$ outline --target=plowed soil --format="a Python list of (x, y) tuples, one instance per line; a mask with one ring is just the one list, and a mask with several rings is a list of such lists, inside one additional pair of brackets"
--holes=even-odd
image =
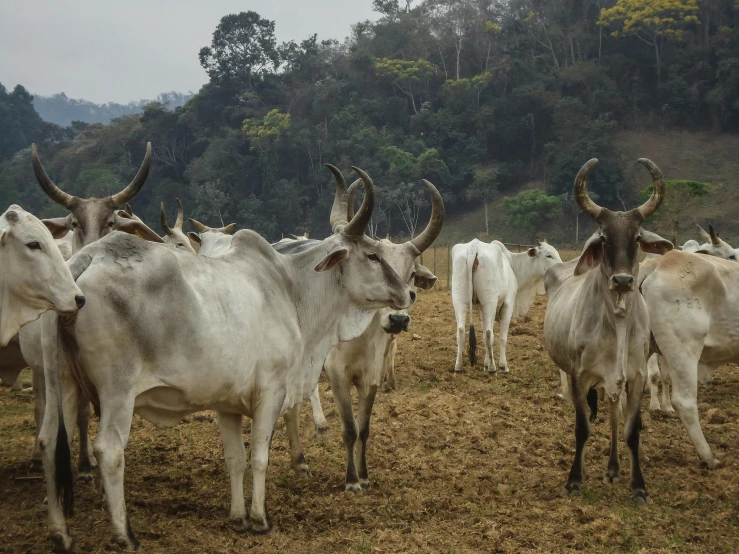
[[(564, 499), (559, 496), (574, 454), (574, 410), (558, 397), (559, 375), (543, 348), (542, 327), (547, 300), (540, 298), (526, 317), (513, 323), (507, 348), (511, 374), (490, 376), (468, 366), (462, 375), (451, 374), (456, 351), (455, 324), (449, 291), (422, 293), (413, 313), (413, 330), (401, 336), (397, 362), (398, 390), (377, 395), (368, 450), (371, 487), (359, 494), (344, 492), (345, 455), (338, 421), (327, 380), (319, 385), (330, 430), (324, 441), (314, 438), (309, 406), (302, 409), (301, 436), (313, 477), (301, 479), (293, 474), (283, 424), (276, 431), (268, 472), (267, 499), (274, 530), (265, 537), (233, 533), (228, 522), (230, 491), (217, 427), (212, 413), (193, 415), (175, 429), (159, 430), (136, 416), (126, 452), (126, 492), (131, 525), (147, 553), (311, 552), (422, 552), (437, 553), (553, 551), (622, 552), (734, 552), (739, 550), (739, 423), (739, 369), (726, 365), (717, 372), (713, 388), (698, 391), (703, 431), (723, 466), (716, 470), (703, 469), (678, 417), (646, 410), (649, 396), (645, 396), (643, 445), (651, 460), (643, 469), (654, 504), (640, 509), (631, 503), (626, 446), (621, 442), (622, 480), (615, 486), (603, 483), (609, 449), (608, 418), (604, 404), (585, 451), (588, 475), (581, 498)], [(48, 552), (46, 518), (40, 507), (45, 494), (43, 482), (15, 479), (27, 475), (33, 439), (32, 393), (13, 394), (5, 387), (0, 392), (0, 552)], [(94, 485), (76, 483), (76, 514), (68, 524), (81, 552), (115, 551), (106, 510), (102, 506), (97, 472)], [(252, 479), (247, 475), (245, 487), (248, 505)]]

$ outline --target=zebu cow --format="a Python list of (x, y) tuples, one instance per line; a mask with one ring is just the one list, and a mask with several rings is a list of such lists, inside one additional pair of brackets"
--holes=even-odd
[[(146, 155), (141, 166), (133, 180), (120, 193), (104, 198), (89, 198), (85, 199), (70, 195), (58, 188), (48, 176), (38, 156), (35, 143), (32, 147), (32, 162), (35, 175), (42, 189), (54, 201), (71, 211), (66, 217), (41, 220), (51, 232), (64, 255), (71, 254), (115, 230), (137, 235), (154, 242), (163, 242), (161, 237), (131, 213), (122, 213), (115, 208), (125, 204), (129, 210), (128, 202), (140, 191), (148, 175), (151, 159), (151, 144), (147, 143)], [(41, 451), (38, 442), (38, 435), (43, 418), (46, 388), (44, 378), (41, 338), (41, 322), (24, 326), (19, 342), (23, 363), (19, 363), (18, 372), (28, 365), (33, 371), (36, 431), (37, 438), (32, 455), (32, 469), (41, 469)], [(96, 465), (87, 433), (90, 412), (88, 402), (81, 402), (78, 422), (80, 430), (80, 450), (79, 471), (81, 479), (92, 480), (91, 469)], [(18, 359), (17, 353), (13, 353), (13, 358)], [(1, 350), (0, 356), (6, 357)]]
[(452, 250), (452, 296), (457, 326), (457, 341), (458, 349), (454, 372), (461, 372), (463, 365), (463, 349), (465, 341), (465, 323), (469, 310), (469, 354), (471, 367), (476, 364), (476, 340), (473, 319), (473, 309), (477, 304), (481, 322), (485, 352), (484, 371), (496, 371), (493, 353), (494, 321), (499, 323), (500, 372), (508, 374), (509, 368), (506, 356), (507, 337), (511, 318), (525, 315), (533, 303), (536, 294), (544, 294), (544, 278), (547, 268), (561, 260), (557, 250), (545, 242), (537, 242), (537, 246), (519, 254), (510, 253), (504, 245), (498, 241), (488, 244), (475, 239), (468, 243), (455, 245)]
[(635, 288), (639, 267), (637, 253), (639, 246), (646, 252), (661, 254), (673, 248), (671, 243), (641, 228), (640, 224), (658, 209), (664, 198), (665, 184), (661, 172), (654, 163), (646, 159), (639, 160), (650, 172), (654, 182), (654, 190), (648, 201), (638, 208), (627, 212), (615, 212), (599, 206), (587, 195), (587, 177), (598, 161), (592, 158), (580, 170), (574, 183), (574, 194), (580, 208), (599, 224), (599, 228), (587, 242), (571, 277), (565, 279), (550, 297), (544, 323), (545, 343), (551, 358), (572, 379), (572, 396), (576, 414), (576, 454), (567, 482), (562, 492), (563, 496), (580, 495), (583, 473), (583, 450), (590, 433), (590, 423), (585, 411), (587, 395), (591, 389), (603, 389), (608, 400), (611, 416), (611, 453), (605, 480), (614, 483), (619, 477), (618, 443), (619, 399), (626, 386), (625, 432), (631, 455), (631, 486), (635, 502), (642, 504), (650, 502), (639, 463), (640, 404), (646, 379), (646, 362), (649, 349), (649, 318), (644, 300)]
[[(265, 503), (265, 480), (271, 436), (278, 416), (310, 396), (318, 381), (323, 361), (333, 345), (356, 338), (367, 328), (376, 310), (388, 306), (403, 310), (412, 304), (416, 295), (377, 253), (377, 244), (363, 235), (374, 207), (374, 187), (368, 175), (355, 168), (365, 183), (365, 200), (354, 218), (347, 222), (346, 190), (338, 186), (332, 213), (336, 215), (333, 235), (302, 254), (281, 255), (258, 234), (244, 230), (235, 234), (229, 252), (218, 258), (195, 256), (120, 234), (109, 236), (77, 253), (68, 263), (82, 291), (89, 295), (89, 314), (57, 328), (57, 321), (45, 318), (44, 359), (49, 384), (69, 387), (71, 376), (100, 407), (101, 418), (95, 448), (116, 539), (123, 548), (136, 549), (139, 545), (128, 523), (123, 491), (124, 453), (134, 411), (160, 427), (174, 425), (187, 413), (208, 409), (217, 410), (232, 493), (231, 519), (236, 529), (267, 533), (271, 527)], [(61, 508), (71, 509), (69, 457), (55, 464), (58, 441), (66, 422), (57, 420), (56, 410), (47, 408), (41, 435), (49, 499), (50, 530), (59, 548), (68, 551), (74, 546)], [(246, 458), (241, 428), (243, 414), (252, 418), (251, 457), (253, 490), (250, 516), (246, 515), (243, 486)], [(72, 365), (54, 370), (57, 332)], [(73, 395), (64, 394), (64, 417), (75, 412)], [(165, 306), (169, 317), (160, 317)]]
[[(61, 315), (70, 316), (85, 304), (85, 299), (81, 291), (73, 281), (72, 276), (52, 238), (51, 234), (37, 218), (17, 205), (11, 205), (0, 217), (0, 346), (6, 346), (18, 333), (22, 326), (38, 319), (41, 314), (49, 310), (54, 310)], [(3, 373), (2, 379), (14, 382), (17, 378)]]
[[(367, 329), (356, 339), (333, 346), (324, 363), (324, 369), (329, 377), (332, 391), (341, 422), (342, 436), (347, 454), (345, 490), (357, 492), (369, 485), (366, 456), (372, 410), (377, 390), (381, 383), (388, 364), (392, 365), (397, 334), (410, 329), (411, 320), (407, 310), (384, 308), (377, 311)], [(444, 203), (438, 191), (430, 182), (423, 180), (431, 197), (432, 213), (426, 229), (411, 241), (401, 244), (395, 244), (385, 239), (375, 242), (376, 253), (409, 285), (424, 289), (431, 289), (437, 277), (417, 261), (417, 257), (433, 243), (441, 231), (444, 219)], [(294, 469), (299, 472), (308, 472), (298, 430), (299, 405), (285, 414)], [(317, 386), (311, 397), (316, 433), (319, 437), (327, 427), (320, 404), (320, 397)], [(278, 251), (294, 253), (314, 248), (313, 241), (297, 241), (290, 243), (278, 243), (273, 245)], [(360, 182), (354, 182), (349, 190), (347, 218), (353, 218), (354, 192)], [(354, 417), (351, 394), (352, 385), (356, 386), (358, 398), (358, 418)], [(338, 183), (344, 186), (343, 177), (338, 169), (330, 166)], [(355, 459), (355, 446), (357, 450), (358, 460)], [(332, 228), (337, 222), (332, 219)]]
[(194, 250), (200, 254), (202, 250), (203, 255), (211, 257), (216, 257), (227, 252), (230, 247), (233, 233), (236, 229), (236, 224), (232, 223), (224, 227), (218, 228), (212, 228), (207, 226), (192, 218), (188, 218), (189, 222), (195, 228), (197, 232), (188, 232), (187, 235)]
[(671, 404), (677, 412), (703, 464), (715, 469), (720, 464), (704, 437), (700, 424), (697, 403), (697, 386), (711, 381), (715, 369), (727, 363), (739, 363), (739, 265), (734, 261), (698, 254), (671, 252), (660, 258), (645, 263), (641, 288), (650, 316), (652, 333), (660, 358), (662, 369), (672, 387)]
[(181, 201), (177, 197), (178, 210), (177, 217), (173, 228), (169, 226), (166, 216), (164, 203), (162, 202), (160, 206), (160, 222), (162, 229), (165, 234), (164, 240), (165, 244), (170, 244), (176, 248), (193, 253), (196, 253), (189, 237), (184, 233), (182, 229), (184, 217), (184, 210)]

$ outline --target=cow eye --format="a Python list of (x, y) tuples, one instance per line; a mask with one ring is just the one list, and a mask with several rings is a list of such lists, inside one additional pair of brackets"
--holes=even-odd
[(78, 222), (73, 220), (72, 223), (72, 227), (74, 228), (78, 228), (79, 226)]
[(109, 221), (108, 223), (108, 227), (112, 228), (114, 225), (114, 221)]
[(412, 271), (411, 279), (415, 279), (417, 274), (416, 274), (415, 270), (413, 273)]
[(37, 241), (31, 241), (26, 244), (26, 245), (29, 249), (34, 250), (41, 250), (41, 246), (39, 242)]
[(737, 259), (735, 255), (730, 255), (732, 256), (729, 256), (730, 261), (731, 260), (735, 260)]
[(184, 246), (184, 244), (180, 242), (181, 243), (177, 243), (177, 246)]
[(368, 259), (374, 262), (378, 262), (380, 261), (380, 257), (375, 253), (368, 255)]
[(554, 259), (553, 256), (548, 254), (546, 257), (549, 259)]

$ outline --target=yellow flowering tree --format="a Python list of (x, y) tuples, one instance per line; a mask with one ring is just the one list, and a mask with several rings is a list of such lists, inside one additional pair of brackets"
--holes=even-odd
[(403, 60), (384, 58), (376, 58), (374, 61), (375, 72), (376, 76), (389, 79), (393, 85), (403, 92), (411, 99), (414, 113), (418, 113), (415, 102), (414, 92), (414, 88), (420, 85), (434, 74), (435, 70), (433, 65), (429, 62), (425, 60)]
[(290, 114), (282, 113), (277, 109), (272, 109), (264, 118), (258, 119), (248, 119), (244, 120), (242, 129), (250, 139), (252, 147), (257, 149), (263, 153), (272, 145), (275, 140), (286, 134), (289, 129), (290, 123)]
[(616, 30), (612, 32), (613, 36), (633, 35), (654, 48), (655, 54), (658, 79), (660, 75), (661, 55), (661, 45), (664, 38), (680, 38), (689, 24), (701, 24), (698, 17), (699, 9), (698, 0), (620, 0), (611, 8), (602, 10), (598, 24), (604, 26), (616, 26)]

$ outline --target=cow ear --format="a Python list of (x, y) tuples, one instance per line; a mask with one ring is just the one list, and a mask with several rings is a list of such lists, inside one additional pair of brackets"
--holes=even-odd
[(40, 220), (47, 228), (51, 233), (53, 238), (58, 239), (62, 238), (68, 234), (69, 230), (66, 216), (65, 218), (57, 218)]
[(532, 257), (536, 257), (537, 253), (537, 252), (536, 248), (529, 248), (527, 252), (528, 256), (534, 258)]
[(415, 271), (414, 286), (423, 290), (428, 290), (433, 287), (438, 278), (428, 269), (424, 266), (420, 264), (416, 264)]
[(674, 248), (672, 243), (656, 234), (640, 228), (640, 246), (643, 252), (662, 255)]
[(586, 243), (585, 247), (576, 267), (574, 273), (575, 277), (581, 275), (600, 264), (603, 256), (603, 241), (602, 237), (599, 233), (595, 233)]
[(348, 257), (348, 248), (340, 248), (330, 253), (316, 266), (315, 265), (314, 271), (319, 272), (330, 270)]
[(150, 228), (144, 224), (131, 219), (117, 218), (116, 225), (117, 230), (138, 236), (148, 241), (158, 243), (163, 243), (164, 241), (159, 235)]
[(201, 240), (200, 235), (194, 232), (188, 232), (187, 235), (191, 242), (192, 243), (199, 245), (201, 244)]
[(234, 223), (232, 223), (223, 228), (223, 232), (226, 234), (230, 235), (234, 233), (236, 229), (237, 225)]

